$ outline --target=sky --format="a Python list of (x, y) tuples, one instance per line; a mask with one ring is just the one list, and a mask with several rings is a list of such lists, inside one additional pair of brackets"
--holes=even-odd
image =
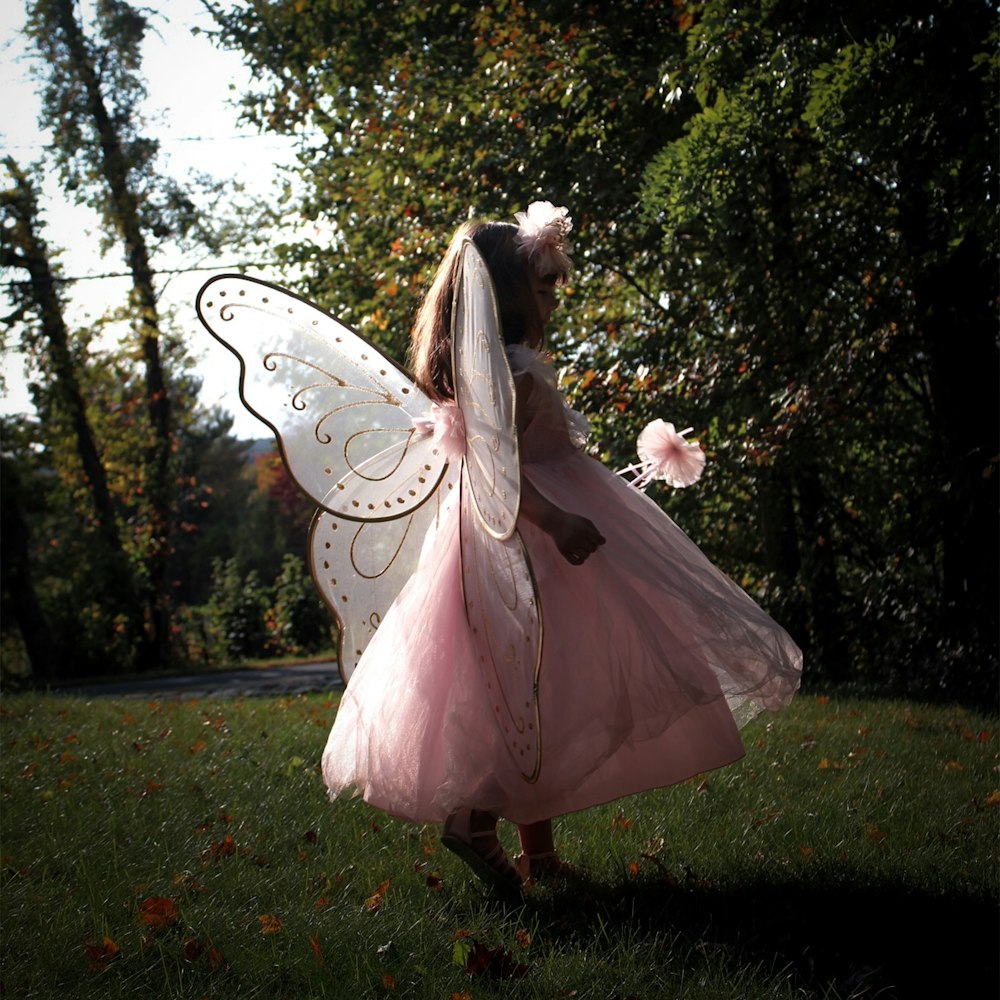
[[(192, 35), (192, 26), (210, 30), (213, 22), (198, 0), (148, 0), (141, 6), (156, 13), (143, 50), (142, 70), (150, 92), (144, 111), (150, 123), (150, 133), (161, 142), (160, 170), (182, 180), (188, 171), (196, 170), (218, 176), (239, 176), (253, 193), (268, 195), (281, 168), (294, 162), (291, 141), (239, 125), (236, 100), (250, 76), (237, 53), (219, 51), (204, 34)], [(0, 91), (4, 96), (4, 114), (0, 122), (0, 156), (12, 155), (22, 167), (42, 157), (46, 136), (38, 129), (38, 83), (30, 77), (30, 44), (20, 33), (25, 20), (24, 4), (16, 0), (0, 0)], [(235, 416), (234, 433), (241, 437), (263, 437), (270, 431), (243, 408), (238, 396), (238, 362), (200, 326), (194, 311), (196, 292), (214, 271), (202, 270), (172, 276), (161, 288), (161, 303), (176, 306), (179, 326), (189, 350), (199, 359), (198, 372), (203, 378), (202, 403), (221, 406)], [(43, 235), (51, 249), (62, 248), (58, 259), (66, 276), (84, 277), (125, 271), (119, 247), (100, 257), (97, 216), (66, 201), (53, 176), (43, 186), (42, 210), (46, 226)], [(129, 285), (128, 278), (92, 278), (66, 287), (68, 321), (81, 325), (100, 314), (108, 303), (119, 304)], [(7, 414), (30, 411), (22, 357), (9, 355), (0, 361), (7, 382), (0, 400), (0, 412)], [(155, 261), (160, 268), (217, 268), (221, 271), (239, 261), (231, 254), (220, 260), (175, 256)], [(280, 283), (280, 275), (261, 269), (249, 272)], [(86, 15), (93, 5), (85, 0), (81, 6)], [(2, 274), (0, 285), (12, 275)]]

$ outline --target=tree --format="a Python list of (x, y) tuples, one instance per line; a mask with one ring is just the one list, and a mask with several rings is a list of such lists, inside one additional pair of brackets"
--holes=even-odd
[(686, 295), (702, 317), (697, 328), (723, 359), (709, 397), (725, 408), (745, 378), (769, 413), (745, 412), (748, 461), (764, 469), (754, 475), (766, 563), (782, 584), (797, 578), (804, 584), (812, 635), (826, 648), (842, 636), (852, 662), (864, 661), (877, 621), (913, 656), (947, 665), (942, 640), (966, 661), (961, 669), (975, 674), (977, 657), (995, 657), (997, 568), (980, 554), (997, 548), (997, 475), (996, 239), (988, 148), (995, 148), (995, 9), (987, 3), (825, 9), (776, 3), (735, 8), (712, 2), (695, 7), (680, 85), (699, 103), (683, 137), (668, 145), (648, 169), (647, 211), (662, 227), (664, 248), (675, 263), (671, 294)]
[[(577, 265), (554, 350), (578, 372), (573, 394), (591, 417), (605, 457), (625, 465), (637, 427), (654, 415), (697, 426), (713, 463), (697, 491), (669, 498), (670, 507), (712, 557), (792, 628), (813, 666), (835, 677), (874, 671), (896, 658), (942, 662), (941, 640), (957, 651), (976, 633), (991, 635), (995, 566), (984, 571), (958, 527), (975, 523), (982, 539), (994, 538), (996, 514), (995, 375), (995, 285), (986, 264), (994, 252), (988, 149), (996, 149), (994, 3), (830, 7), (780, 0), (757, 4), (627, 2), (603, 7), (588, 2), (347, 3), (284, 3), (215, 9), (221, 43), (241, 48), (256, 72), (245, 114), (264, 127), (302, 135), (303, 214), (329, 227), (330, 245), (288, 242), (281, 252), (303, 270), (303, 290), (400, 355), (416, 300), (455, 223), (469, 214), (509, 216), (537, 196), (570, 205), (578, 227)], [(956, 371), (972, 358), (978, 380), (975, 443), (955, 431)], [(944, 350), (946, 328), (967, 331), (960, 356)], [(956, 607), (955, 595), (979, 590), (985, 599), (974, 609)], [(961, 276), (963, 313), (942, 293)]]
[(130, 319), (144, 367), (147, 432), (142, 459), (146, 512), (145, 565), (142, 597), (147, 607), (147, 629), (139, 650), (140, 663), (149, 666), (168, 658), (171, 598), (167, 573), (172, 515), (171, 455), (172, 451), (171, 404), (160, 350), (161, 328), (147, 233), (161, 238), (190, 228), (194, 205), (173, 184), (163, 182), (152, 169), (158, 145), (141, 135), (138, 106), (146, 91), (138, 73), (140, 44), (149, 24), (143, 13), (118, 0), (99, 0), (96, 6), (96, 37), (88, 38), (79, 24), (73, 0), (39, 0), (29, 5), (28, 31), (41, 55), (43, 123), (53, 131), (52, 149), (65, 189), (73, 192), (102, 215), (109, 238), (121, 242), (132, 279)]

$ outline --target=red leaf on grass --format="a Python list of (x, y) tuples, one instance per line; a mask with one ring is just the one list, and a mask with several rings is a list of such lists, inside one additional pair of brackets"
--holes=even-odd
[(216, 947), (209, 945), (206, 951), (206, 959), (210, 972), (214, 973), (220, 969), (227, 969), (229, 964)]
[(212, 844), (202, 852), (202, 861), (208, 863), (223, 857), (235, 856), (239, 851), (232, 834), (226, 834), (222, 841), (210, 843)]
[(389, 974), (384, 974), (382, 981), (382, 987), (387, 990), (392, 990), (396, 989), (397, 983), (394, 977)]
[(184, 957), (186, 961), (193, 962), (204, 953), (205, 947), (198, 939), (187, 939), (184, 943)]
[(390, 880), (384, 880), (376, 890), (365, 902), (365, 909), (371, 912), (377, 912), (381, 907), (384, 901), (385, 895), (390, 885)]
[(179, 908), (175, 899), (167, 897), (151, 896), (141, 901), (139, 911), (140, 921), (154, 930), (164, 928), (176, 923), (180, 916)]
[(626, 831), (630, 829), (634, 822), (629, 818), (627, 818), (623, 810), (619, 809), (613, 819), (611, 825), (613, 829)]
[(89, 938), (85, 940), (83, 946), (90, 960), (90, 970), (95, 971), (103, 971), (114, 960), (120, 956), (120, 948), (110, 937), (104, 936), (100, 944), (93, 944)]
[(263, 914), (258, 916), (258, 920), (261, 925), (261, 933), (267, 935), (271, 935), (279, 933), (283, 930), (283, 923), (279, 916), (268, 914)]
[(318, 933), (309, 935), (309, 944), (317, 960), (322, 964), (324, 960)]
[(466, 972), (470, 975), (480, 975), (493, 979), (502, 979), (523, 978), (532, 969), (530, 965), (515, 962), (511, 953), (500, 946), (492, 950), (481, 942), (474, 940), (466, 961)]

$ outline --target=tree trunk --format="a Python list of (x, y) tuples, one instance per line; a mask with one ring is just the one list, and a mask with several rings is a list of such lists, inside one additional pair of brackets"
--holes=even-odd
[(172, 490), (170, 481), (171, 429), (170, 403), (159, 353), (160, 338), (158, 308), (147, 244), (142, 229), (138, 201), (128, 181), (128, 163), (117, 127), (108, 113), (99, 79), (76, 17), (72, 0), (56, 0), (56, 20), (72, 60), (72, 68), (86, 93), (86, 110), (99, 139), (103, 177), (109, 191), (111, 212), (125, 248), (127, 263), (132, 276), (132, 304), (135, 328), (144, 363), (146, 406), (151, 431), (150, 442), (143, 457), (146, 476), (146, 498), (149, 504), (149, 535), (146, 561), (149, 581), (147, 599), (149, 616), (146, 640), (138, 651), (139, 667), (152, 667), (169, 659), (171, 604), (168, 569)]
[(1, 459), (3, 489), (0, 493), (0, 545), (4, 554), (0, 564), (3, 628), (8, 629), (8, 618), (13, 618), (20, 632), (36, 682), (44, 682), (56, 676), (60, 670), (68, 665), (66, 658), (58, 649), (52, 638), (52, 631), (47, 624), (34, 587), (30, 564), (28, 540), (29, 532), (24, 512), (20, 478), (13, 463)]

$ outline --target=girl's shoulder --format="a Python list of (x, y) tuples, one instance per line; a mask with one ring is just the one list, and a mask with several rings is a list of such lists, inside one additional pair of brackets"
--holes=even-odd
[(529, 375), (535, 380), (545, 383), (555, 389), (557, 382), (556, 373), (550, 357), (546, 354), (521, 344), (515, 344), (506, 346), (506, 352), (511, 371), (515, 378), (522, 375)]

